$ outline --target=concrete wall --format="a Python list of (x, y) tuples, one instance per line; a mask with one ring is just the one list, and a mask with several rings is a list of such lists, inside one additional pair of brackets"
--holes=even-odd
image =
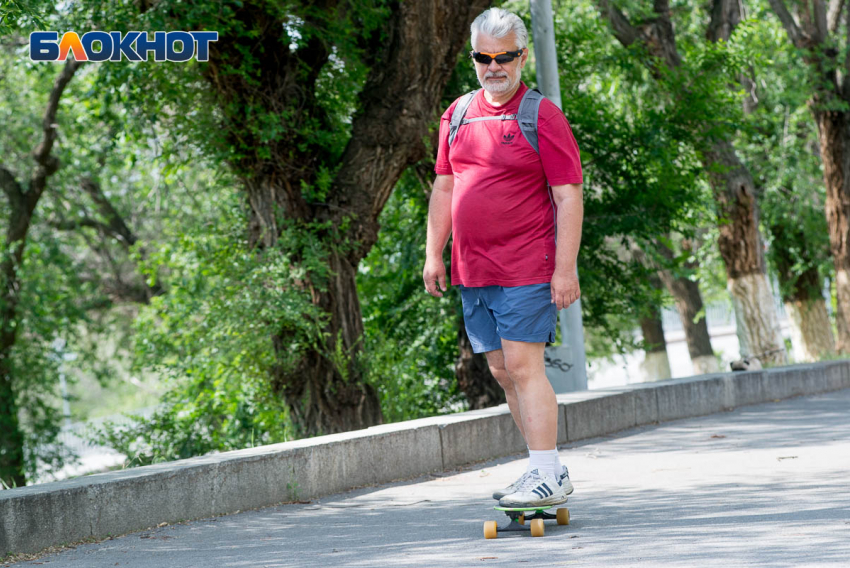
[[(141, 530), (165, 522), (195, 519), (296, 500), (306, 500), (360, 486), (387, 482), (526, 451), (526, 446), (505, 405), (487, 409), (373, 427), (363, 430), (206, 456), (14, 489), (0, 492), (0, 557), (12, 552), (33, 553), (53, 545)], [(719, 374), (560, 395), (558, 442), (562, 444), (647, 424), (719, 412), (734, 407), (835, 390), (850, 388), (850, 361), (833, 361), (758, 371)]]

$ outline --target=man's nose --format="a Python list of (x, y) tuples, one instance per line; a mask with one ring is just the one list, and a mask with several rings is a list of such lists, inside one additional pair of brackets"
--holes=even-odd
[(496, 62), (494, 58), (488, 66), (488, 71), (493, 72), (497, 72), (501, 70), (501, 65)]

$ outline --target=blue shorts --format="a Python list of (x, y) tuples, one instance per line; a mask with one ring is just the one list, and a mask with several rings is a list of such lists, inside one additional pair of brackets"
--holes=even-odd
[(478, 353), (502, 349), (501, 339), (526, 342), (554, 342), (557, 318), (557, 305), (551, 302), (550, 283), (535, 284), (509, 287), (498, 286), (472, 287), (460, 286), (463, 308), (463, 315), (467, 334), (470, 340), (474, 353)]

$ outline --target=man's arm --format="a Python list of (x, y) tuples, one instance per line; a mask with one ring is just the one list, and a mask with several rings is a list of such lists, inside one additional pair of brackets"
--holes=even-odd
[(580, 291), (577, 273), (577, 257), (580, 245), (583, 215), (583, 193), (581, 184), (566, 184), (551, 187), (555, 203), (557, 207), (557, 225), (558, 229), (556, 255), (556, 263), (551, 285), (552, 302), (556, 304), (558, 309), (564, 309), (580, 298)]
[(446, 272), (442, 257), (442, 253), (452, 229), (451, 210), (453, 183), (453, 175), (438, 175), (434, 182), (429, 205), (429, 211), (427, 227), (426, 260), (423, 275), (426, 289), (432, 296), (439, 297), (444, 296), (437, 288), (437, 282), (442, 291), (446, 291)]

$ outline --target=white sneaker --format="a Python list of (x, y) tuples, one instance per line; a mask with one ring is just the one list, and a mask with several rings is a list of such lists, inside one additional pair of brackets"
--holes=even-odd
[(514, 482), (505, 488), (499, 491), (493, 492), (493, 498), (499, 500), (503, 497), (510, 494), (515, 493), (522, 484), (529, 472), (524, 472), (521, 477)]
[[(521, 485), (523, 481), (528, 474), (528, 472), (526, 472), (518, 479), (510, 485), (499, 491), (493, 492), (493, 498), (498, 500), (507, 495), (514, 493)], [(568, 468), (562, 464), (562, 471), (560, 477), (560, 482), (564, 486), (567, 496), (573, 492), (573, 487), (570, 482)]]
[(527, 474), (517, 491), (500, 499), (499, 505), (503, 507), (532, 507), (553, 506), (566, 502), (568, 494), (563, 484), (548, 473), (541, 473), (536, 469)]
[(569, 473), (567, 467), (562, 465), (562, 472), (560, 476), (560, 483), (564, 488), (566, 495), (570, 495), (574, 490), (573, 486), (570, 481), (569, 477)]

